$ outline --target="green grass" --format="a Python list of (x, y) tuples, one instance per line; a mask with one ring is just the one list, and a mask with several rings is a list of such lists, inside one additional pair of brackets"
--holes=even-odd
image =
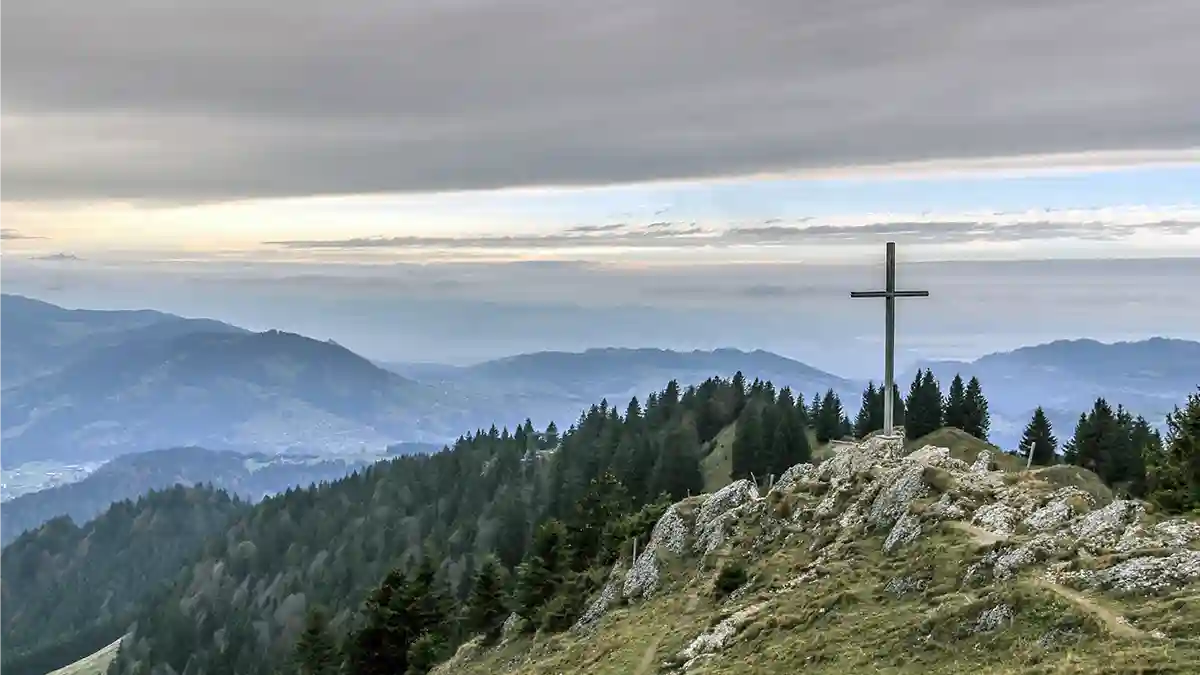
[(711, 441), (707, 453), (702, 461), (702, 469), (705, 481), (705, 491), (710, 493), (718, 490), (732, 482), (732, 465), (733, 445), (736, 434), (736, 421), (726, 427)]

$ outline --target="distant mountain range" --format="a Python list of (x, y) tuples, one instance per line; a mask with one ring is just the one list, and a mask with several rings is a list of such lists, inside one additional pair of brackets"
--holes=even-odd
[(78, 525), (82, 525), (104, 512), (112, 503), (181, 484), (187, 486), (208, 484), (253, 502), (293, 487), (335, 480), (367, 465), (367, 460), (329, 459), (301, 456), (272, 456), (208, 450), (189, 446), (120, 456), (107, 463), (80, 481), (20, 496), (4, 504), (0, 512), (0, 543), (5, 545), (26, 530), (32, 529), (55, 517), (67, 515)]
[(682, 352), (657, 349), (598, 348), (576, 353), (562, 352), (543, 352), (519, 355), (462, 367), (433, 364), (385, 363), (381, 365), (404, 376), (451, 390), (476, 392), (487, 399), (504, 400), (504, 420), (520, 421), (529, 416), (538, 425), (554, 420), (560, 426), (574, 422), (583, 408), (603, 399), (622, 407), (635, 395), (643, 399), (672, 378), (685, 387), (717, 375), (730, 377), (740, 370), (749, 380), (758, 378), (791, 388), (807, 397), (832, 389), (844, 398), (859, 399), (861, 384), (767, 351), (746, 352), (734, 349)]
[[(919, 368), (930, 368), (946, 389), (957, 372), (965, 378), (976, 376), (983, 385), (992, 417), (992, 439), (1009, 448), (1015, 443), (1037, 405), (1045, 409), (1061, 442), (1070, 437), (1080, 413), (1090, 408), (1098, 396), (1115, 405), (1121, 404), (1135, 414), (1144, 415), (1153, 425), (1160, 425), (1167, 414), (1200, 386), (1200, 343), (1175, 339), (1153, 338), (1148, 340), (1108, 344), (1089, 339), (1063, 340), (985, 356), (973, 361), (935, 361), (918, 364)], [(901, 379), (902, 392), (906, 392), (915, 372), (915, 368)]]
[[(865, 382), (846, 379), (774, 353), (728, 349), (686, 352), (651, 349), (594, 349), (579, 353), (545, 352), (515, 356), (463, 367), (421, 363), (374, 363), (336, 344), (278, 331), (254, 333), (220, 322), (146, 311), (74, 311), (19, 296), (3, 295), (3, 464), (7, 467), (34, 460), (93, 461), (164, 448), (191, 446), (248, 452), (357, 457), (386, 455), (386, 448), (402, 442), (445, 443), (473, 429), (517, 424), (528, 417), (540, 426), (552, 420), (564, 427), (576, 420), (581, 409), (603, 398), (620, 407), (632, 396), (644, 397), (672, 378), (685, 385), (741, 371), (750, 379), (761, 378), (808, 396), (833, 388), (853, 415)], [(1200, 342), (1160, 339), (1108, 345), (1089, 340), (1063, 341), (986, 356), (973, 362), (937, 361), (919, 365), (932, 368), (946, 388), (955, 372), (980, 376), (993, 413), (993, 440), (1004, 447), (1014, 444), (1035, 405), (1047, 407), (1061, 439), (1070, 435), (1075, 418), (1100, 395), (1157, 421), (1200, 383)], [(905, 392), (912, 372), (899, 377)]]

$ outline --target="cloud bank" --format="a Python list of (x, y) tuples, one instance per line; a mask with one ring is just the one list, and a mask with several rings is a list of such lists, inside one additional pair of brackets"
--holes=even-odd
[(456, 0), (436, 3), (321, 2), (254, 3), (188, 0), (163, 5), (127, 0), (83, 4), (66, 0), (14, 0), (5, 4), (3, 162), (6, 200), (129, 199), (197, 201), (259, 197), (631, 182), (939, 159), (1100, 150), (1175, 149), (1200, 146), (1200, 89), (1194, 86), (1200, 23), (1194, 0), (1078, 0), (1050, 3), (1011, 3), (977, 0), (816, 2), (811, 0), (646, 0), (638, 3), (588, 0)]

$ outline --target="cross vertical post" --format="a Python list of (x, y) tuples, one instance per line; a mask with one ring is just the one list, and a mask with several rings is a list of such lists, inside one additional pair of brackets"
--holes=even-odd
[(897, 291), (895, 285), (895, 242), (886, 242), (886, 252), (885, 291), (851, 291), (851, 298), (885, 298), (885, 366), (883, 404), (884, 419), (883, 434), (888, 435), (894, 434), (894, 407), (893, 392), (894, 388), (895, 314), (895, 299), (905, 297), (929, 297), (929, 291)]

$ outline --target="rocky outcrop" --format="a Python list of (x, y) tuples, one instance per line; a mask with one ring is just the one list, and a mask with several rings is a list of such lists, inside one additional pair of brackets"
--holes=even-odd
[[(1163, 519), (1150, 516), (1142, 502), (1118, 499), (1099, 508), (1092, 494), (1078, 487), (1055, 485), (1034, 472), (1008, 473), (991, 470), (992, 455), (985, 450), (971, 465), (953, 457), (946, 448), (927, 446), (906, 454), (902, 437), (875, 436), (861, 443), (834, 445), (833, 456), (818, 465), (800, 464), (787, 470), (764, 498), (749, 481), (738, 481), (713, 494), (692, 498), (670, 507), (655, 526), (648, 544), (626, 573), (618, 565), (575, 629), (582, 631), (595, 624), (619, 594), (628, 599), (648, 598), (661, 586), (662, 565), (669, 557), (690, 554), (703, 560), (715, 553), (750, 560), (762, 545), (788, 546), (803, 538), (810, 561), (769, 589), (758, 588), (726, 598), (731, 613), (692, 640), (669, 665), (685, 670), (727, 647), (756, 615), (771, 608), (773, 594), (791, 592), (831, 574), (844, 548), (875, 536), (884, 553), (895, 556), (934, 533), (952, 528), (973, 539), (975, 546), (960, 582), (962, 592), (1023, 575), (1067, 597), (1077, 589), (1124, 593), (1162, 593), (1200, 580), (1200, 524), (1186, 518)], [(966, 632), (1002, 631), (1013, 621), (1015, 609), (998, 601), (965, 620)], [(929, 583), (919, 576), (897, 576), (882, 590), (893, 596), (924, 592)], [(755, 598), (738, 610), (745, 597)]]
[(652, 530), (650, 541), (632, 565), (624, 580), (622, 591), (624, 598), (648, 597), (658, 588), (660, 559), (664, 551), (679, 555), (684, 552), (689, 528), (681, 514), (681, 504), (675, 504), (666, 511)]

